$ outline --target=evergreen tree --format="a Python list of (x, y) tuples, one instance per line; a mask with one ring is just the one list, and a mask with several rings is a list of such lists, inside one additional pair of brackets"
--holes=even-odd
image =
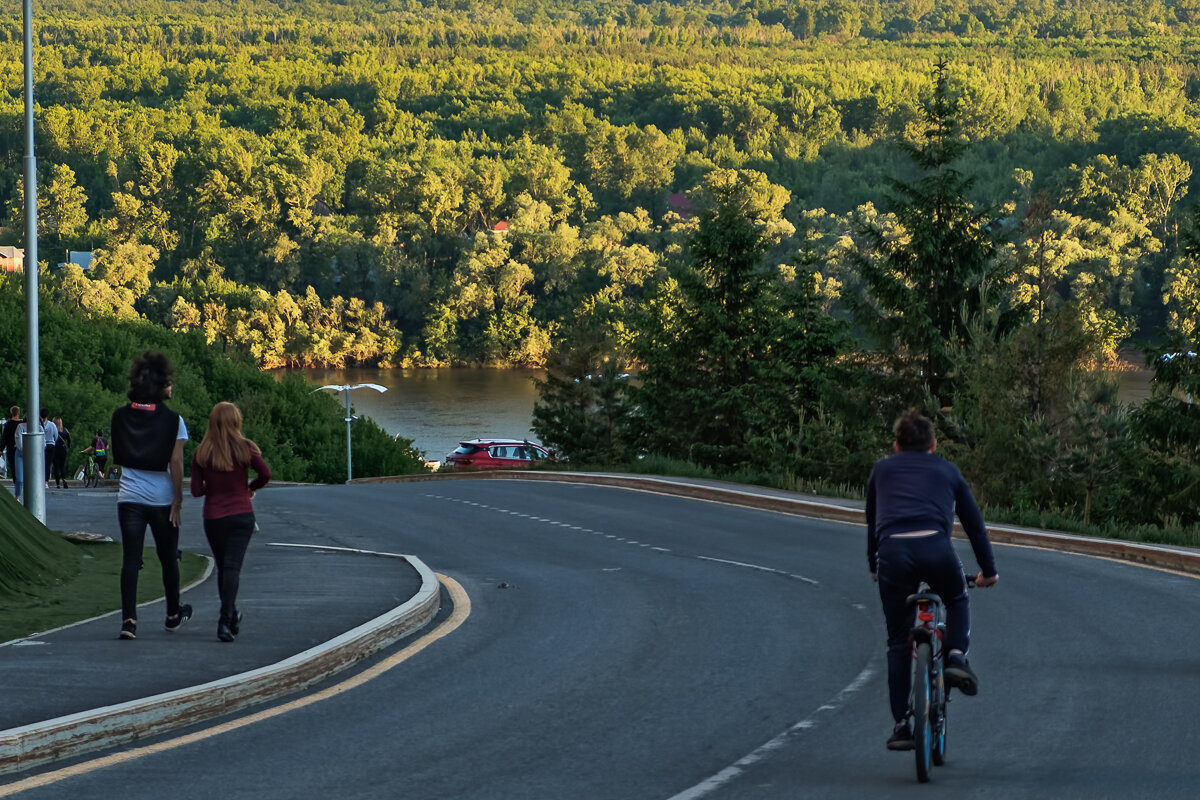
[(815, 402), (824, 368), (838, 352), (837, 324), (819, 309), (808, 272), (791, 286), (761, 260), (770, 243), (766, 232), (783, 205), (763, 201), (776, 195), (760, 174), (719, 171), (709, 180), (710, 205), (701, 211), (698, 230), (690, 242), (690, 261), (673, 269), (673, 279), (660, 290), (649, 332), (634, 343), (635, 353), (644, 366), (634, 396), (641, 445), (646, 451), (688, 460), (707, 467), (729, 470), (745, 466), (763, 466), (773, 451), (771, 445)]
[(850, 298), (858, 317), (879, 344), (895, 372), (908, 377), (913, 403), (927, 390), (935, 403), (948, 398), (951, 390), (951, 350), (967, 341), (971, 317), (997, 304), (1005, 275), (992, 233), (997, 225), (987, 213), (977, 211), (966, 198), (974, 180), (953, 167), (969, 145), (958, 133), (958, 101), (950, 94), (947, 62), (936, 64), (933, 96), (924, 108), (926, 127), (923, 144), (902, 143), (901, 147), (922, 175), (914, 181), (888, 180), (888, 202), (906, 235), (892, 238), (880, 226), (868, 225), (859, 230), (868, 247), (855, 261), (868, 292), (867, 297)]

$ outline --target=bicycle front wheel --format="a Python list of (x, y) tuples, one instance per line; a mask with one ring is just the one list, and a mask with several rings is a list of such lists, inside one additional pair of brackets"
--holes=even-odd
[(913, 684), (913, 731), (915, 747), (916, 767), (918, 780), (923, 783), (929, 781), (931, 776), (933, 739), (932, 682), (932, 649), (930, 643), (922, 643), (917, 645), (914, 663)]

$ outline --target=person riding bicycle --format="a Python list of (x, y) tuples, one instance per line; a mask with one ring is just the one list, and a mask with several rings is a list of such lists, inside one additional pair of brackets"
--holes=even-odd
[(958, 468), (934, 453), (937, 445), (932, 422), (916, 409), (903, 414), (894, 424), (894, 454), (875, 462), (867, 483), (866, 510), (869, 567), (872, 579), (877, 580), (887, 628), (887, 660), (890, 707), (896, 723), (886, 745), (893, 750), (910, 750), (915, 746), (907, 712), (911, 685), (911, 656), (908, 638), (915, 619), (915, 609), (906, 602), (924, 580), (942, 599), (946, 609), (945, 672), (949, 684), (968, 696), (977, 694), (979, 680), (966, 661), (970, 627), (969, 601), (963, 568), (950, 540), (956, 512), (969, 539), (980, 570), (974, 581), (982, 589), (997, 584), (998, 576), (984, 521), (971, 491)]
[(107, 442), (104, 436), (103, 430), (97, 429), (94, 437), (89, 447), (80, 452), (85, 454), (92, 453), (96, 464), (99, 476), (104, 478), (107, 460)]

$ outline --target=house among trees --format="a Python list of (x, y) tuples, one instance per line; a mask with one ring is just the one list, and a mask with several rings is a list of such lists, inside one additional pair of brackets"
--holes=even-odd
[(68, 250), (66, 261), (57, 265), (61, 268), (71, 264), (79, 266), (85, 273), (90, 270), (93, 257), (92, 251), (80, 251)]
[(509, 223), (505, 220), (501, 220), (494, 224), (491, 229), (491, 232), (496, 233), (507, 233), (509, 229)]
[(668, 198), (668, 205), (670, 210), (676, 214), (682, 219), (689, 219), (693, 214), (693, 204), (690, 198), (684, 193), (671, 193)]
[(13, 246), (0, 246), (0, 268), (9, 273), (24, 271), (24, 249)]

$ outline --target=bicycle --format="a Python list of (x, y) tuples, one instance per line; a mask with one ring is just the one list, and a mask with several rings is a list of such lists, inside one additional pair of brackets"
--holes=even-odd
[[(944, 765), (947, 740), (949, 689), (944, 673), (944, 664), (947, 653), (944, 643), (945, 623), (943, 617), (944, 608), (941, 598), (923, 581), (917, 592), (906, 599), (910, 605), (916, 605), (916, 619), (909, 638), (914, 661), (911, 700), (909, 712), (912, 717), (917, 776), (920, 783), (930, 782), (932, 766)], [(974, 586), (974, 581), (968, 578), (967, 585)]]
[(89, 488), (98, 487), (101, 479), (100, 470), (93, 453), (89, 453), (85, 451), (80, 451), (87, 456), (86, 462), (75, 475), (76, 480), (82, 482), (85, 488)]

